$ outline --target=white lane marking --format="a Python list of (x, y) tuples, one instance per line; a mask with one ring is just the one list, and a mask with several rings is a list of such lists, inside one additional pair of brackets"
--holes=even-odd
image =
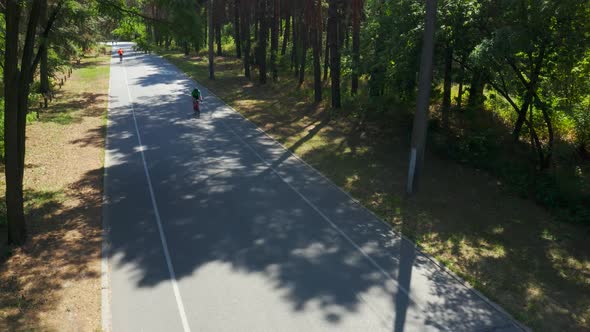
[[(110, 253), (109, 228), (109, 224), (106, 218), (107, 196), (107, 180), (109, 164), (108, 143), (108, 127), (109, 122), (108, 118), (111, 106), (111, 83), (112, 77), (111, 72), (112, 70), (113, 58), (111, 57), (109, 72), (109, 82), (107, 108), (107, 125), (105, 133), (105, 145), (103, 170), (103, 195), (102, 200), (103, 204), (102, 209), (102, 240), (101, 275), (101, 319), (102, 331), (107, 332), (111, 330), (110, 294), (109, 265), (109, 261), (108, 257)], [(112, 47), (111, 55), (115, 54)]]
[(222, 121), (220, 121), (222, 125), (231, 131), (234, 136), (235, 136), (250, 150), (275, 174), (297, 194), (333, 228), (355, 248), (376, 268), (388, 279), (394, 282), (398, 287), (418, 309), (425, 311), (423, 307), (411, 296), (409, 290), (402, 286), (398, 281), (370, 256), (325, 214), (303, 194), (286, 180), (283, 176), (278, 173), (271, 163), (267, 161), (248, 143), (229, 126)]
[[(163, 228), (151, 180), (144, 153), (144, 149), (139, 149), (147, 181), (151, 199), (162, 245), (175, 297), (180, 317), (182, 322), (184, 332), (190, 332), (190, 328), (187, 319), (183, 303), (179, 289), (177, 280), (170, 256), (166, 238)], [(143, 145), (136, 118), (135, 112), (127, 78), (126, 66), (123, 64), (124, 79), (131, 107), (134, 124), (138, 141), (139, 147), (143, 147)]]

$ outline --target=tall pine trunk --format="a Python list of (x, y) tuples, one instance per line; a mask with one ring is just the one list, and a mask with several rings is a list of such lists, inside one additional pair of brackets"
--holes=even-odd
[(215, 80), (214, 59), (214, 25), (213, 20), (214, 16), (213, 9), (213, 0), (209, 0), (208, 17), (208, 47), (209, 69), (209, 80)]
[(321, 13), (321, 0), (314, 0), (313, 19), (311, 33), (311, 37), (313, 57), (314, 79), (314, 101), (317, 103), (321, 102), (322, 98), (321, 63), (321, 43), (320, 39), (321, 31), (321, 24), (322, 20)]
[(296, 8), (293, 12), (292, 23), (292, 41), (291, 60), (291, 64), (294, 71), (294, 75), (297, 76), (298, 72), (298, 55), (299, 33), (300, 33), (299, 28), (299, 15)]
[(323, 79), (325, 82), (328, 78), (330, 63), (330, 30), (331, 28), (329, 22), (326, 26), (326, 39), (325, 43), (324, 62), (324, 74)]
[(300, 87), (304, 82), (305, 78), (305, 73), (307, 57), (308, 45), (308, 29), (306, 24), (301, 24), (301, 58), (299, 73), (299, 83)]
[(260, 25), (259, 28), (258, 52), (257, 60), (258, 58), (259, 74), (259, 81), (261, 84), (265, 84), (267, 80), (266, 55), (267, 57), (267, 40), (268, 38), (267, 33), (268, 31), (266, 15), (267, 1), (269, 0), (259, 0), (258, 7), (258, 20)]
[(241, 30), (242, 34), (242, 39), (244, 42), (244, 57), (243, 61), (244, 69), (244, 76), (250, 79), (251, 77), (250, 68), (250, 64), (251, 46), (250, 25), (251, 9), (249, 5), (251, 0), (241, 0), (241, 8), (242, 14), (241, 18), (242, 28)]
[(336, 109), (340, 108), (341, 106), (340, 84), (341, 64), (339, 45), (338, 27), (339, 23), (339, 0), (329, 0), (329, 5), (328, 16), (329, 14), (328, 23), (329, 31), (328, 38), (330, 54), (330, 61), (331, 77), (332, 107)]
[(457, 98), (456, 103), (457, 101), (457, 108), (460, 109), (462, 108), (462, 100), (464, 91), (463, 86), (465, 68), (463, 62), (464, 61), (461, 61), (459, 75), (458, 74), (459, 85)]
[[(217, 48), (217, 56), (221, 56), (223, 55), (222, 48), (222, 43), (221, 26), (219, 22), (217, 22), (215, 26), (215, 37)], [(218, 18), (216, 19), (221, 19), (219, 18)]]
[(237, 59), (242, 57), (241, 53), (241, 43), (240, 22), (240, 9), (239, 11), (240, 4), (240, 0), (235, 0), (234, 5), (234, 39), (236, 47), (236, 55)]
[(279, 0), (273, 0), (273, 14), (271, 30), (271, 57), (270, 61), (271, 61), (270, 65), (272, 74), (272, 77), (275, 82), (278, 78), (278, 74), (277, 59), (279, 40), (279, 29), (280, 21), (279, 4)]
[(352, 0), (352, 65), (351, 90), (351, 95), (356, 95), (358, 90), (358, 84), (360, 68), (360, 22), (363, 5), (361, 0)]
[(290, 26), (291, 18), (289, 14), (286, 17), (285, 27), (283, 33), (283, 39), (281, 52), (281, 56), (283, 56), (286, 54), (287, 46), (289, 38), (290, 32)]
[(452, 75), (453, 47), (449, 44), (446, 48), (445, 56), (444, 75), (443, 93), (442, 110), (442, 123), (445, 130), (449, 128), (449, 121), (451, 101)]

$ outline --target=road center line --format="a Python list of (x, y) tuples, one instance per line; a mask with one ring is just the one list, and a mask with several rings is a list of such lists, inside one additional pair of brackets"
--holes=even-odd
[(175, 272), (171, 260), (166, 238), (163, 228), (160, 215), (155, 196), (151, 179), (147, 165), (142, 141), (136, 118), (134, 107), (134, 103), (131, 95), (127, 78), (127, 73), (125, 64), (122, 64), (124, 76), (124, 80), (128, 95), (138, 142), (139, 146), (139, 149), (147, 181), (156, 221), (167, 265), (168, 270), (171, 280), (172, 286), (183, 327), (184, 332), (191, 332), (187, 319), (183, 303), (179, 289)]

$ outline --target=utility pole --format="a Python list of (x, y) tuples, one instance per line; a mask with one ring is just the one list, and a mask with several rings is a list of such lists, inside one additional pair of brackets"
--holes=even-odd
[(414, 118), (412, 134), (407, 186), (407, 194), (413, 194), (419, 175), (423, 168), (425, 147), (427, 134), (428, 116), (432, 77), (436, 17), (437, 4), (436, 0), (426, 0), (426, 7), (425, 26), (422, 49), (416, 112)]

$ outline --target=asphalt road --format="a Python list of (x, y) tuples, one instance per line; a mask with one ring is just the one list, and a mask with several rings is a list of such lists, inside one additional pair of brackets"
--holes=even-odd
[(391, 232), (390, 228), (315, 171), (203, 88), (204, 100), (201, 117), (193, 117), (190, 93), (195, 83), (166, 61), (156, 56), (133, 53), (130, 44), (120, 44), (125, 50), (125, 60), (121, 64), (114, 51), (111, 66), (104, 205), (105, 245), (103, 308), (104, 328), (119, 331), (409, 331), (436, 330), (463, 331), (508, 331), (521, 329), (507, 315), (415, 249), (412, 243)]

